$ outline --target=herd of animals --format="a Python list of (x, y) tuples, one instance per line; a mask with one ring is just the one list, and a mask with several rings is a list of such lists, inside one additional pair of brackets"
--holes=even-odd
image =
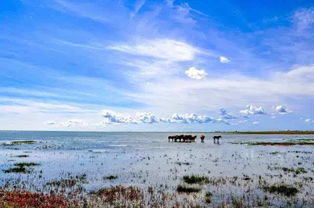
[[(175, 135), (171, 136), (168, 136), (168, 141), (177, 142), (189, 143), (194, 142), (196, 141), (197, 135)], [(220, 136), (213, 136), (214, 143), (218, 143), (219, 145), (219, 140), (222, 136), (218, 135)], [(206, 135), (201, 135), (200, 138), (202, 143), (204, 142), (205, 136)]]

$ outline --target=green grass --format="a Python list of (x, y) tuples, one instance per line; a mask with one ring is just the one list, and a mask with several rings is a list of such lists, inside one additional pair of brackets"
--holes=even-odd
[(196, 175), (185, 175), (187, 176), (183, 176), (183, 181), (188, 184), (201, 184), (208, 183), (209, 181), (208, 177)]
[(38, 163), (30, 162), (22, 162), (18, 163), (13, 164), (16, 166), (29, 167), (34, 166), (38, 166), (39, 164)]
[(2, 170), (6, 173), (30, 173), (31, 171), (32, 170), (28, 167), (36, 166), (40, 165), (38, 163), (28, 162), (21, 162), (19, 163), (15, 163), (13, 168), (10, 168), (6, 170)]
[(118, 178), (118, 176), (114, 175), (111, 175), (103, 177), (105, 181), (106, 180), (113, 180)]
[(211, 201), (212, 193), (210, 192), (206, 192), (205, 195), (205, 202), (207, 203), (211, 203)]
[(283, 184), (279, 184), (281, 185), (277, 185), (265, 186), (263, 187), (264, 191), (266, 191), (272, 193), (276, 193), (287, 196), (287, 197), (294, 196), (298, 193), (298, 189), (289, 185)]
[(29, 157), (29, 155), (18, 155), (14, 157), (24, 158)]
[(283, 170), (285, 172), (290, 172), (298, 175), (299, 174), (304, 174), (308, 172), (302, 167), (295, 168), (281, 167), (275, 167), (275, 169)]
[(19, 167), (8, 168), (10, 169), (4, 170), (5, 173), (29, 173), (31, 172), (28, 168), (21, 166), (17, 166)]
[(17, 141), (12, 141), (9, 143), (5, 143), (2, 145), (7, 146), (14, 146), (26, 144), (34, 144), (38, 142), (31, 140), (19, 140)]
[(194, 187), (182, 185), (178, 185), (177, 188), (177, 192), (182, 193), (196, 193), (200, 191), (202, 189), (198, 187)]

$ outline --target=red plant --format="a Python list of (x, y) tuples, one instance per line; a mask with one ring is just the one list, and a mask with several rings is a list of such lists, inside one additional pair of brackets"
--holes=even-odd
[(35, 193), (24, 191), (0, 191), (0, 207), (9, 207), (30, 208), (65, 208), (69, 207), (69, 205), (67, 201), (62, 197), (58, 196), (54, 196), (43, 194)]

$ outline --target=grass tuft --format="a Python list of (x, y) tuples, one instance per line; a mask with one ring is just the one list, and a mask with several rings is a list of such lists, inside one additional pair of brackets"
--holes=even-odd
[(272, 193), (276, 193), (281, 194), (287, 196), (287, 197), (296, 195), (298, 193), (298, 189), (289, 185), (283, 184), (281, 184), (279, 185), (264, 186), (263, 188), (265, 192), (266, 191)]
[(178, 185), (177, 188), (177, 192), (182, 193), (195, 193), (200, 191), (202, 189), (198, 187), (194, 187), (182, 185)]
[(103, 177), (104, 180), (114, 180), (118, 178), (118, 176), (114, 175), (111, 175)]
[(209, 178), (205, 176), (193, 175), (185, 175), (187, 176), (183, 176), (183, 180), (185, 183), (192, 184), (200, 184), (209, 183)]

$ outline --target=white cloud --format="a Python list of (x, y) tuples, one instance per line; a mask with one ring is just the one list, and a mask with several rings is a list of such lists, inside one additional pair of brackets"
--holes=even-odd
[(128, 123), (135, 123), (133, 118), (130, 116), (117, 113), (113, 111), (107, 110), (103, 110), (102, 113), (103, 118), (106, 119), (103, 121), (107, 124), (111, 124)]
[(293, 16), (293, 21), (297, 28), (297, 29), (301, 30), (309, 28), (310, 26), (314, 24), (314, 9), (312, 8), (308, 8), (310, 9), (301, 9), (296, 11)]
[(201, 52), (200, 50), (186, 43), (174, 40), (168, 39), (155, 39), (151, 40), (144, 40), (139, 43), (132, 45), (124, 44), (112, 46), (108, 47), (108, 49), (120, 51), (126, 53), (143, 56), (145, 56), (162, 59), (170, 61), (189, 61), (193, 60), (196, 54)]
[(148, 124), (156, 123), (160, 122), (160, 119), (156, 117), (156, 116), (151, 113), (136, 113), (135, 119), (136, 123), (150, 123)]
[(213, 122), (214, 120), (213, 118), (206, 116), (202, 116), (198, 115), (191, 113), (193, 114), (179, 114), (175, 113), (177, 114), (173, 114), (169, 120), (170, 123), (206, 123)]
[(252, 124), (255, 125), (259, 124), (259, 121), (253, 121)]
[(229, 63), (230, 61), (227, 57), (221, 56), (219, 58), (221, 63)]
[(220, 110), (220, 118), (229, 120), (230, 119), (236, 119), (237, 117), (232, 115), (228, 113), (226, 109), (222, 108)]
[(265, 78), (256, 78), (248, 76), (232, 75), (217, 77), (212, 77), (200, 80), (196, 82), (193, 80), (180, 78), (175, 76), (167, 77), (160, 77), (152, 82), (148, 85), (139, 85), (140, 91), (131, 95), (136, 99), (145, 104), (150, 106), (151, 112), (162, 112), (166, 113), (179, 112), (188, 112), (192, 109), (196, 109), (199, 111), (203, 111), (207, 109), (220, 109), (223, 102), (225, 108), (240, 108), (250, 103), (255, 103), (269, 108), (273, 107), (273, 103), (281, 103), (290, 98), (295, 98), (314, 97), (314, 66), (306, 66), (304, 67), (298, 67), (290, 71), (277, 73)]
[(67, 127), (78, 127), (80, 126), (81, 127), (89, 125), (84, 121), (80, 119), (71, 119), (69, 120), (68, 120), (64, 122), (61, 123), (62, 126)]
[(45, 123), (45, 124), (50, 125), (56, 125), (58, 123), (55, 121), (48, 121), (46, 122)]
[(193, 79), (202, 79), (206, 77), (208, 75), (206, 71), (202, 69), (198, 69), (194, 67), (190, 67), (189, 69), (185, 71), (185, 74), (189, 77)]
[(304, 120), (306, 123), (314, 123), (314, 120), (313, 120), (309, 118)]
[(246, 109), (240, 111), (240, 113), (242, 113), (248, 115), (261, 115), (265, 114), (265, 113), (264, 109), (260, 106), (251, 105), (247, 105), (246, 108)]
[(134, 116), (118, 113), (112, 111), (106, 110), (105, 109), (102, 113), (103, 118), (105, 119), (103, 123), (106, 124), (144, 124), (165, 123), (183, 123), (187, 124), (192, 123), (198, 124), (209, 123), (223, 123), (227, 124), (229, 123), (225, 120), (226, 119), (221, 117), (217, 119), (204, 115), (198, 115), (194, 113), (188, 114), (180, 114), (176, 113), (171, 116), (167, 118), (160, 118), (156, 116), (151, 113), (141, 112), (136, 113)]
[(289, 113), (289, 111), (286, 106), (281, 105), (277, 105), (276, 107), (275, 105), (275, 111), (280, 114), (285, 114)]

